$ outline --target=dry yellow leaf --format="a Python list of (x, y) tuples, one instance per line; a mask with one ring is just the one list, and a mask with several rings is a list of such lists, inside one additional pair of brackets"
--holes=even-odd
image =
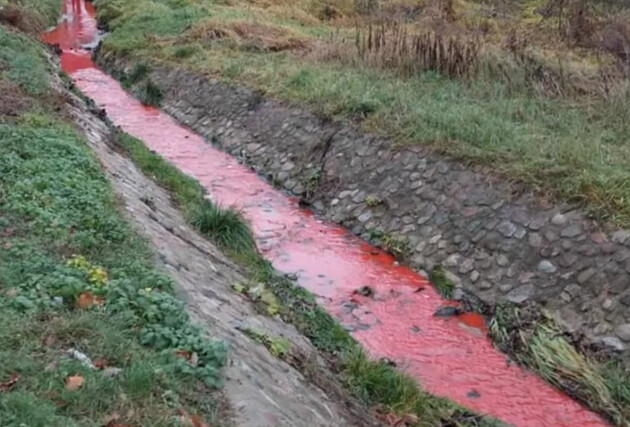
[(65, 387), (66, 389), (71, 391), (78, 390), (83, 384), (85, 380), (82, 376), (78, 375), (74, 375), (67, 378), (66, 377), (65, 383)]

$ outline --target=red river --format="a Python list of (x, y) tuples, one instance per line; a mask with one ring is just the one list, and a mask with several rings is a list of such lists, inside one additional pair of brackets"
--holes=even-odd
[[(238, 208), (252, 225), (259, 248), (278, 270), (297, 273), (299, 284), (318, 296), (319, 303), (351, 330), (353, 335), (374, 358), (390, 358), (402, 369), (417, 379), (427, 391), (450, 399), (473, 410), (492, 416), (519, 427), (592, 427), (609, 425), (597, 416), (532, 374), (508, 363), (505, 356), (498, 352), (487, 338), (482, 321), (474, 316), (446, 318), (432, 316), (436, 309), (446, 303), (421, 275), (396, 263), (392, 257), (370, 246), (339, 226), (324, 222), (298, 206), (297, 200), (282, 194), (232, 157), (218, 150), (160, 110), (144, 106), (121, 88), (118, 82), (96, 67), (90, 58), (90, 52), (81, 47), (95, 41), (98, 36), (93, 5), (83, 0), (65, 0), (63, 19), (57, 27), (44, 35), (46, 43), (58, 43), (63, 50), (61, 64), (79, 89), (105, 110), (112, 121), (202, 184), (217, 204)], [(356, 295), (354, 290), (364, 286), (372, 287), (375, 296), (369, 298)]]

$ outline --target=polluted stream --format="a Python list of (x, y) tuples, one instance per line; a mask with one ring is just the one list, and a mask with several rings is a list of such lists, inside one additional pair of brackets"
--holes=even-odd
[[(114, 124), (135, 137), (204, 186), (215, 203), (240, 210), (251, 224), (260, 251), (280, 271), (296, 274), (298, 283), (318, 297), (319, 303), (344, 325), (373, 358), (389, 358), (402, 370), (417, 379), (424, 389), (433, 394), (451, 399), (461, 405), (519, 427), (592, 427), (609, 425), (599, 417), (534, 375), (508, 362), (507, 358), (493, 347), (481, 318), (475, 315), (448, 317), (433, 316), (437, 309), (447, 304), (423, 276), (406, 267), (398, 265), (393, 257), (359, 239), (340, 226), (323, 221), (299, 206), (297, 199), (286, 196), (228, 154), (222, 152), (160, 110), (143, 105), (124, 90), (117, 81), (102, 71), (92, 62), (90, 48), (100, 39), (93, 5), (83, 0), (65, 0), (63, 18), (57, 27), (44, 35), (44, 41), (62, 47), (61, 66), (79, 89), (105, 111)], [(374, 293), (366, 297), (355, 291), (368, 287)]]

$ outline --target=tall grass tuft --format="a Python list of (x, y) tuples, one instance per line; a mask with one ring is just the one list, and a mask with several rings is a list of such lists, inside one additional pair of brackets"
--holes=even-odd
[(362, 61), (372, 66), (397, 69), (409, 75), (424, 71), (437, 71), (447, 76), (456, 78), (469, 77), (476, 68), (480, 45), (477, 40), (463, 40), (453, 37), (445, 37), (434, 32), (415, 34), (410, 33), (407, 26), (396, 24), (386, 24), (374, 25), (370, 23), (366, 29), (361, 29), (357, 27), (355, 43), (359, 57)]
[(551, 319), (532, 307), (521, 308), (510, 305), (503, 305), (497, 307), (490, 326), (490, 334), (499, 348), (512, 356), (520, 363), (536, 372), (544, 379), (592, 409), (606, 416), (617, 425), (630, 426), (630, 372), (615, 362), (603, 363), (580, 353), (572, 342), (554, 323)]
[(251, 251), (255, 244), (252, 233), (248, 225), (239, 213), (233, 210), (222, 209), (213, 205), (208, 199), (195, 204), (189, 212), (189, 222), (199, 231), (215, 242), (224, 249), (229, 249), (241, 253)]

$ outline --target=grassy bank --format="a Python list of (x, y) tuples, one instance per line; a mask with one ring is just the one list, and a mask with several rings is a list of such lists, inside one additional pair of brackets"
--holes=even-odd
[[(281, 1), (231, 2), (227, 5), (209, 1), (138, 0), (131, 2), (116, 0), (97, 0), (99, 19), (110, 27), (111, 35), (104, 41), (104, 49), (122, 55), (130, 55), (148, 62), (164, 62), (217, 76), (262, 90), (272, 96), (306, 104), (323, 115), (357, 120), (367, 130), (388, 135), (401, 144), (424, 144), (463, 161), (486, 165), (495, 171), (514, 179), (522, 180), (545, 193), (583, 204), (602, 217), (630, 225), (630, 149), (627, 143), (629, 118), (627, 80), (618, 76), (613, 80), (603, 77), (604, 67), (619, 59), (605, 51), (582, 48), (557, 38), (556, 48), (549, 54), (550, 42), (536, 48), (537, 55), (513, 54), (509, 49), (493, 54), (509, 34), (503, 23), (485, 41), (483, 58), (475, 59), (475, 69), (486, 70), (457, 78), (447, 77), (451, 59), (446, 56), (443, 63), (413, 65), (420, 61), (413, 57), (408, 61), (394, 53), (358, 54), (355, 42), (362, 46), (369, 34), (367, 28), (362, 30), (359, 43), (348, 7), (330, 2), (335, 19), (321, 15), (324, 2), (299, 2), (293, 7)], [(477, 9), (476, 3), (455, 2), (456, 21), (463, 25)], [(528, 16), (543, 14), (542, 7), (518, 9), (523, 26), (531, 25)], [(575, 82), (584, 76), (584, 90), (560, 91), (543, 90), (540, 86), (567, 87)], [(567, 49), (573, 62), (558, 69), (546, 67), (548, 63), (559, 63), (556, 56)], [(555, 19), (541, 19), (539, 33), (550, 35)], [(407, 18), (410, 35), (421, 25)], [(495, 65), (503, 71), (488, 74), (488, 69)], [(592, 89), (610, 86), (608, 92)], [(440, 41), (448, 47), (447, 34)]]
[(11, 29), (0, 25), (0, 91), (3, 99), (0, 109), (0, 300), (0, 419), (3, 426), (58, 427), (108, 425), (132, 425), (175, 426), (194, 419), (219, 422), (216, 388), (221, 382), (221, 372), (226, 350), (222, 343), (207, 338), (191, 324), (181, 302), (173, 296), (171, 279), (155, 270), (151, 251), (123, 220), (106, 179), (85, 142), (64, 114), (64, 99), (49, 88), (50, 70), (41, 45)]

